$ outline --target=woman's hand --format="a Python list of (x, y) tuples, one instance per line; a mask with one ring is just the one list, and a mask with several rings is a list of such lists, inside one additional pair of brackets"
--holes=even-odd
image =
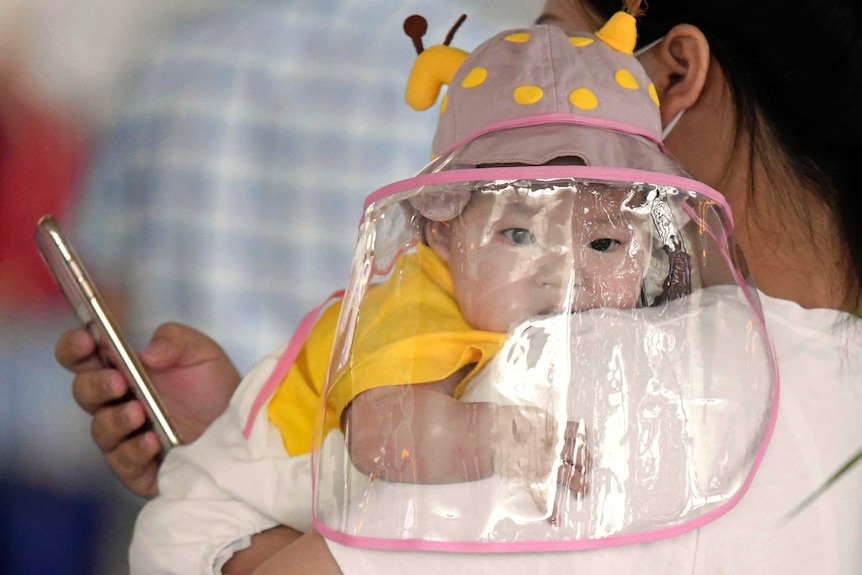
[(557, 460), (555, 449), (557, 438), (556, 422), (552, 415), (538, 407), (513, 405), (499, 405), (493, 411), (493, 421), (489, 434), (495, 446), (493, 464), (495, 472), (528, 485), (544, 483), (550, 475)]
[(564, 446), (560, 455), (561, 463), (558, 469), (557, 480), (557, 488), (554, 506), (548, 522), (557, 525), (560, 514), (569, 510), (570, 495), (574, 497), (576, 510), (578, 509), (587, 491), (586, 477), (591, 465), (591, 458), (586, 446), (586, 428), (584, 420), (580, 418), (578, 422), (568, 421), (564, 436)]
[[(85, 329), (74, 329), (63, 334), (56, 345), (55, 356), (61, 365), (75, 374), (72, 384), (72, 392), (77, 403), (92, 416), (92, 435), (113, 471), (132, 492), (145, 497), (154, 497), (157, 492), (158, 455), (161, 448), (154, 431), (138, 432), (146, 421), (144, 407), (139, 401), (130, 397), (128, 384), (119, 370), (105, 367), (100, 359), (92, 336)], [(140, 357), (164, 405), (185, 443), (193, 442), (225, 408), (240, 379), (239, 374), (221, 347), (213, 340), (202, 333), (184, 325), (169, 323), (159, 327)]]

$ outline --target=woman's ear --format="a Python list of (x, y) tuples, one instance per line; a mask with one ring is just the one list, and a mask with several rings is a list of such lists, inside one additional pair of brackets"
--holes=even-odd
[(640, 56), (639, 59), (656, 88), (659, 97), (662, 122), (664, 126), (681, 111), (691, 108), (700, 97), (705, 86), (710, 59), (710, 48), (705, 36), (697, 27), (687, 24), (681, 24), (672, 28), (660, 42)]
[(429, 219), (425, 221), (424, 230), (425, 240), (427, 244), (444, 262), (448, 263), (450, 258), (451, 245), (452, 241), (452, 232), (450, 222), (431, 220)]

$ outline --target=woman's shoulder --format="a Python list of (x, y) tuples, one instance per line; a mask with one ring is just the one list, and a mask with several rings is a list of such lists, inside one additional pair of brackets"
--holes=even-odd
[(833, 309), (821, 308), (812, 309), (804, 308), (795, 302), (771, 297), (761, 293), (759, 296), (768, 333), (778, 353), (794, 351), (792, 357), (785, 356), (785, 360), (804, 360), (816, 364), (827, 363), (837, 358), (843, 358), (853, 361), (858, 369), (862, 369), (862, 320), (849, 313)]

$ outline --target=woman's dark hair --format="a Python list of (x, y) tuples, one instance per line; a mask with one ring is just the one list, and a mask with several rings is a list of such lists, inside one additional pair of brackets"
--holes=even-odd
[[(862, 208), (859, 164), (862, 159), (862, 9), (857, 0), (801, 0), (791, 3), (774, 0), (649, 0), (638, 20), (638, 45), (643, 46), (664, 35), (676, 24), (687, 23), (698, 27), (706, 37), (713, 53), (729, 81), (738, 115), (737, 134), (747, 136), (751, 159), (765, 149), (764, 128), (773, 134), (786, 156), (787, 165), (831, 211), (850, 259), (852, 277), (848, 278), (848, 287), (856, 294), (862, 284), (862, 226), (858, 222)], [(622, 6), (620, 0), (585, 0), (607, 19)], [(753, 170), (748, 178), (753, 187)]]

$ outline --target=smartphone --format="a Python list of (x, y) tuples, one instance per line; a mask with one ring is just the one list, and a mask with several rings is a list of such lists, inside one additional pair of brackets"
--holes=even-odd
[(47, 266), (81, 324), (87, 329), (96, 341), (102, 361), (106, 366), (118, 369), (125, 377), (132, 391), (144, 406), (148, 417), (148, 425), (157, 433), (163, 449), (163, 454), (173, 447), (181, 444), (181, 440), (156, 391), (137, 357), (117, 327), (102, 298), (73, 248), (63, 234), (54, 216), (46, 215), (38, 221), (34, 235), (35, 242)]

